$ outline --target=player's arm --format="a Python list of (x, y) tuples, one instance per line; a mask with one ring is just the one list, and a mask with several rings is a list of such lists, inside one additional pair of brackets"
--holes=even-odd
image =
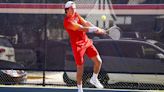
[(77, 23), (73, 21), (67, 21), (65, 24), (65, 28), (69, 30), (78, 31), (88, 32), (93, 33), (104, 34), (105, 33), (104, 30), (94, 26), (95, 27), (87, 27)]
[[(95, 30), (94, 33), (101, 34), (106, 34), (104, 30), (98, 27), (97, 27), (90, 22), (86, 21), (85, 19), (80, 16), (79, 17), (80, 21), (83, 26), (85, 27), (96, 28), (97, 30), (96, 32)], [(94, 31), (91, 30), (92, 31), (87, 31), (89, 32), (93, 33), (92, 32)]]
[(65, 28), (69, 30), (78, 31), (91, 32), (95, 32), (99, 30), (97, 27), (86, 27), (82, 25), (72, 21), (68, 21), (65, 25)]
[(86, 27), (93, 27), (95, 26), (91, 23), (85, 20), (84, 18), (79, 15), (78, 14), (78, 18), (79, 18), (82, 25)]
[[(96, 27), (96, 26), (91, 23), (92, 22), (87, 21), (82, 17), (78, 14), (76, 13), (79, 19), (81, 24), (85, 27)], [(101, 34), (105, 34), (104, 30), (98, 27), (97, 27), (97, 31), (95, 33)], [(92, 32), (92, 31), (91, 30), (91, 32)]]

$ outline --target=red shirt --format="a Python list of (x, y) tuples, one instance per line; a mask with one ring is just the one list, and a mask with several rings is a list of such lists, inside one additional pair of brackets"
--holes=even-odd
[(77, 13), (72, 17), (67, 17), (67, 15), (64, 19), (64, 26), (69, 35), (71, 44), (74, 48), (74, 46), (86, 47), (90, 46), (92, 43), (92, 42), (88, 37), (86, 34), (86, 32), (80, 31), (79, 30), (79, 25), (78, 24), (82, 25), (83, 18), (78, 14)]

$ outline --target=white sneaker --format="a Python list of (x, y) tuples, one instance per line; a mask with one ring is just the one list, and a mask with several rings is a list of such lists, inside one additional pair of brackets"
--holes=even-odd
[(77, 85), (78, 92), (83, 92), (83, 90), (82, 85)]
[(78, 92), (83, 92), (83, 90), (78, 89)]
[(103, 86), (97, 78), (93, 78), (93, 76), (90, 80), (90, 83), (96, 87), (100, 89), (101, 89), (105, 88)]

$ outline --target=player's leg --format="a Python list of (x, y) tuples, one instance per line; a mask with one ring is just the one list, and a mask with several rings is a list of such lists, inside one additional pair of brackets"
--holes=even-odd
[(82, 86), (82, 82), (83, 70), (84, 70), (83, 65), (77, 65), (77, 75), (76, 73), (77, 84), (78, 92), (83, 92)]
[(93, 70), (95, 74), (99, 74), (99, 72), (101, 68), (102, 61), (99, 55), (97, 55), (95, 56), (90, 59), (94, 62), (94, 66)]
[(77, 51), (76, 49), (73, 49), (74, 56), (76, 63), (77, 71), (76, 76), (77, 84), (78, 92), (83, 92), (82, 85), (82, 79), (84, 68), (84, 64), (83, 66), (84, 61), (83, 57), (85, 52), (85, 48), (84, 50)]
[(98, 77), (98, 75), (100, 71), (102, 63), (102, 61), (96, 48), (92, 45), (93, 46), (88, 47), (86, 51), (86, 53), (88, 56), (88, 58), (89, 56), (94, 63), (93, 72), (93, 74), (91, 78), (90, 83), (97, 87), (98, 88), (103, 88), (103, 85), (99, 82)]
[(105, 88), (103, 86), (98, 79), (98, 75), (101, 67), (102, 61), (99, 55), (95, 55), (97, 56), (91, 58), (91, 59), (94, 63), (94, 69), (93, 74), (90, 80), (90, 83), (97, 87), (98, 88), (103, 89), (101, 88)]

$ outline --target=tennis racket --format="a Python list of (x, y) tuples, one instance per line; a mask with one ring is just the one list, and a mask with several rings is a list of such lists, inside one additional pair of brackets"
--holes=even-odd
[(111, 39), (115, 40), (119, 40), (121, 37), (121, 35), (120, 28), (115, 25), (110, 28), (106, 30), (106, 35), (108, 35)]

